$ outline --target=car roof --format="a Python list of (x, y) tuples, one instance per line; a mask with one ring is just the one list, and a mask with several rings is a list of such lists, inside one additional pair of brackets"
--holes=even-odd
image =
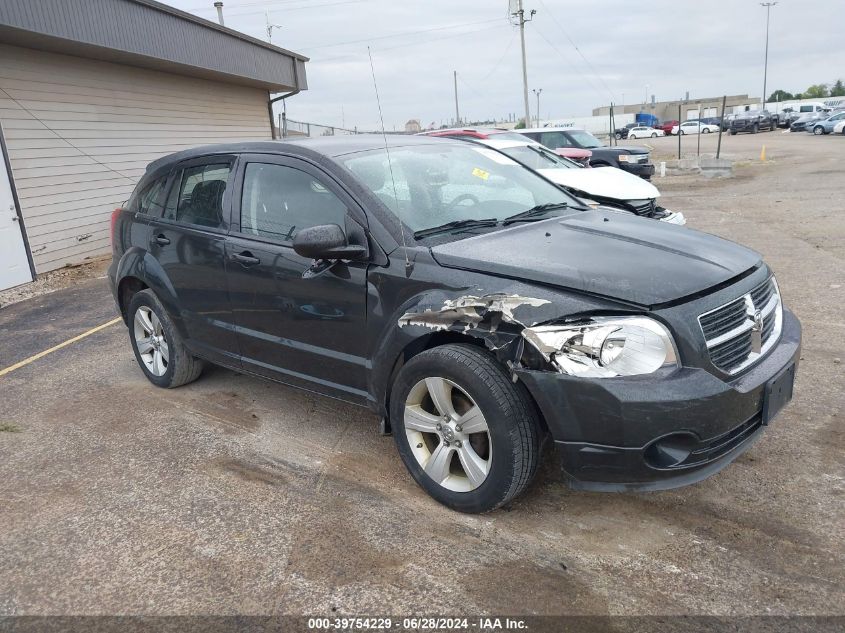
[(586, 131), (581, 128), (565, 127), (557, 127), (549, 126), (551, 127), (533, 128), (528, 128), (520, 130), (514, 130), (521, 133), (528, 132), (560, 131), (563, 132), (581, 132)]
[(288, 139), (269, 141), (249, 141), (199, 146), (159, 158), (148, 165), (147, 171), (153, 171), (171, 163), (218, 154), (263, 153), (268, 154), (305, 153), (309, 150), (317, 154), (332, 158), (354, 153), (378, 149), (383, 149), (386, 145), (390, 148), (450, 143), (459, 142), (454, 139), (400, 134), (364, 134), (356, 135), (352, 134), (301, 139)]

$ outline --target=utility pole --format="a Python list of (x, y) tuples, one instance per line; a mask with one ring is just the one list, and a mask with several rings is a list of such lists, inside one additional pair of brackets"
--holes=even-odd
[(768, 61), (769, 33), (770, 11), (772, 6), (775, 6), (779, 2), (763, 2), (759, 4), (767, 9), (766, 25), (765, 55), (764, 68), (764, 79), (762, 101), (762, 107), (764, 110), (767, 97), (766, 93), (767, 87), (767, 69)]
[(456, 122), (456, 126), (460, 126), (461, 120), (459, 111), (458, 98), (457, 75), (457, 71), (454, 71), (454, 88), (455, 102)]
[(529, 128), (531, 118), (528, 91), (527, 66), (525, 40), (525, 23), (531, 21), (537, 10), (531, 10), (527, 19), (525, 16), (525, 10), (523, 6), (523, 0), (516, 0), (516, 10), (510, 14), (517, 18), (520, 31), (523, 77), (523, 85), (525, 116), (525, 125)]
[(223, 2), (219, 0), (213, 3), (216, 9), (217, 9), (218, 21), (221, 26), (225, 26), (223, 15)]
[(534, 89), (532, 90), (536, 97), (537, 102), (536, 123), (537, 127), (540, 127), (540, 96), (543, 90), (542, 88), (538, 89)]

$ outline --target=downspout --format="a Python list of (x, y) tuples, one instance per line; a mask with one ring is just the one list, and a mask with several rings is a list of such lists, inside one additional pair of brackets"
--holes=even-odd
[(297, 95), (301, 91), (299, 82), (297, 58), (293, 58), (293, 66), (294, 84), (295, 88), (291, 92), (272, 98), (268, 90), (268, 113), (271, 126), (271, 135), (273, 140), (276, 140), (275, 123), (273, 109), (273, 104), (278, 101)]

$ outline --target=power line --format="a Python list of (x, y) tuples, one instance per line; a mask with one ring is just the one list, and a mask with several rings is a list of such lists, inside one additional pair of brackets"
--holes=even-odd
[(553, 21), (558, 27), (568, 41), (582, 59), (602, 84), (606, 90), (612, 101), (615, 100), (614, 94), (602, 77), (596, 70), (579, 48), (563, 26), (545, 4), (542, 0), (537, 0), (549, 15)]
[(566, 56), (560, 51), (558, 47), (542, 34), (541, 30), (537, 29), (534, 31), (562, 58), (573, 71), (579, 74), (596, 93), (602, 99), (604, 99), (604, 94), (594, 83), (589, 76), (572, 64)]
[(494, 22), (500, 22), (500, 19), (487, 20), (435, 27), (405, 32), (347, 41), (328, 44), (321, 44), (316, 46), (304, 47), (310, 50), (340, 46), (350, 44), (364, 43), (373, 41), (426, 33), (468, 26), (473, 26), (483, 24), (488, 24)]

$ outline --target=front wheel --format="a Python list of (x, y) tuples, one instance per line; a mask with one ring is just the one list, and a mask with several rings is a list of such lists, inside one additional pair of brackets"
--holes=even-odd
[(621, 133), (617, 133), (616, 132), (615, 137), (617, 140), (621, 140), (622, 138), (622, 137)]
[(816, 126), (813, 130), (813, 134), (816, 135), (823, 135), (824, 133), (824, 128), (820, 126)]
[(678, 135), (685, 135), (685, 132), (683, 130), (679, 130)]
[(174, 388), (196, 380), (203, 369), (202, 361), (192, 356), (185, 347), (182, 339), (156, 295), (149, 289), (136, 293), (130, 302), (128, 310), (130, 340), (138, 363), (148, 380), (157, 386), (165, 388)]
[(651, 138), (657, 138), (658, 134), (656, 133), (652, 133), (651, 136)]
[(521, 493), (529, 484), (537, 469), (540, 449), (540, 424), (524, 387), (511, 381), (505, 369), (486, 351), (467, 344), (450, 344), (421, 352), (401, 368), (391, 391), (390, 416), (394, 439), (402, 461), (418, 484), (440, 503), (460, 512), (481, 513), (500, 507)]
[(756, 135), (759, 131), (759, 125), (757, 124), (755, 124), (752, 129), (752, 133)]
[(702, 133), (707, 134), (708, 134), (712, 131), (708, 128), (703, 128)]

